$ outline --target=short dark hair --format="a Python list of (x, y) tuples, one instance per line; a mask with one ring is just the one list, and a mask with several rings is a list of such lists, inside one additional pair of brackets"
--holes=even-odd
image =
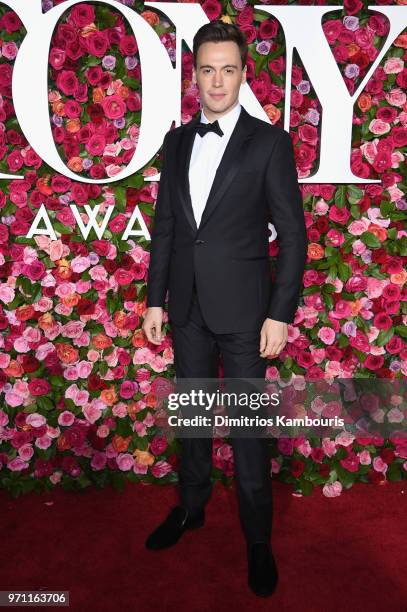
[(237, 25), (226, 23), (220, 20), (214, 20), (202, 26), (196, 33), (193, 39), (193, 61), (195, 69), (197, 65), (197, 56), (199, 47), (206, 42), (219, 42), (230, 41), (234, 42), (238, 45), (240, 53), (242, 65), (243, 69), (246, 64), (248, 53), (248, 48), (246, 38), (243, 32)]

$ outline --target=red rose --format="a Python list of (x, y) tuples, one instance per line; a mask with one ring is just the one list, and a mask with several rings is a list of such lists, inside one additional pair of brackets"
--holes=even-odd
[(71, 189), (72, 196), (74, 201), (78, 204), (83, 204), (87, 203), (88, 199), (88, 193), (86, 187), (81, 183), (74, 183)]
[(305, 463), (302, 461), (298, 459), (293, 459), (291, 462), (291, 472), (294, 477), (297, 478), (304, 472), (305, 468)]
[(62, 49), (60, 49), (56, 47), (54, 47), (53, 49), (52, 47), (49, 57), (49, 62), (54, 69), (59, 70), (62, 68), (66, 58), (66, 52)]
[(363, 3), (359, 0), (345, 0), (344, 3), (345, 8), (348, 15), (354, 15), (360, 11), (363, 7)]
[(394, 460), (395, 456), (395, 452), (392, 449), (388, 448), (382, 448), (380, 452), (380, 456), (386, 464), (390, 465)]
[(109, 40), (107, 35), (105, 31), (98, 31), (94, 32), (89, 36), (86, 39), (87, 44), (89, 53), (98, 57), (103, 57), (109, 47)]
[(28, 384), (28, 388), (31, 394), (35, 396), (39, 396), (47, 394), (50, 391), (51, 387), (48, 381), (46, 380), (37, 378), (37, 379), (30, 380)]
[(90, 174), (91, 178), (96, 179), (94, 180), (100, 179), (105, 177), (106, 173), (105, 168), (103, 164), (99, 163), (92, 166), (90, 170)]
[(4, 29), (9, 34), (17, 31), (22, 28), (22, 23), (20, 19), (17, 14), (12, 11), (7, 11), (0, 20), (0, 29)]
[(40, 366), (41, 365), (38, 359), (36, 359), (33, 355), (25, 354), (27, 355), (23, 355), (21, 363), (25, 373), (31, 373), (37, 370)]
[(85, 74), (88, 81), (91, 85), (96, 86), (99, 82), (103, 74), (103, 72), (102, 68), (98, 65), (97, 66), (93, 66), (88, 69)]
[(95, 310), (95, 303), (92, 301), (86, 298), (81, 298), (79, 302), (76, 307), (76, 311), (78, 315), (90, 315), (94, 314)]
[(59, 90), (60, 89), (64, 94), (69, 95), (73, 95), (78, 87), (78, 80), (76, 75), (74, 71), (68, 70), (63, 70), (58, 74), (56, 83)]
[(88, 141), (85, 146), (86, 151), (91, 155), (98, 156), (102, 155), (106, 145), (106, 140), (102, 135), (94, 134)]
[(239, 26), (243, 26), (252, 25), (253, 23), (254, 10), (252, 6), (247, 5), (236, 17), (236, 21)]
[(116, 95), (110, 95), (103, 99), (102, 106), (103, 110), (106, 116), (110, 119), (117, 119), (122, 118), (126, 111), (126, 106), (124, 100), (120, 96)]
[(71, 12), (70, 19), (78, 28), (82, 28), (94, 22), (95, 18), (95, 12), (93, 6), (88, 4), (78, 4), (71, 8)]
[(206, 1), (202, 4), (202, 8), (210, 21), (214, 20), (218, 18), (221, 12), (222, 8), (220, 3), (215, 0), (204, 0)]
[(125, 35), (120, 38), (119, 49), (122, 55), (131, 56), (137, 52), (138, 48), (137, 42), (134, 35)]
[(276, 20), (268, 19), (260, 23), (259, 32), (260, 38), (265, 39), (269, 39), (275, 37), (278, 31), (278, 24)]
[(394, 140), (395, 146), (399, 148), (403, 147), (407, 145), (407, 128), (405, 127), (401, 127), (397, 126), (393, 128), (391, 133)]

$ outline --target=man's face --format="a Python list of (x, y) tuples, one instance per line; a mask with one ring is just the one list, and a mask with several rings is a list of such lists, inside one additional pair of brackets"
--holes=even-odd
[(197, 57), (197, 66), (193, 70), (193, 82), (198, 84), (201, 100), (205, 113), (210, 119), (222, 116), (237, 103), (241, 84), (246, 82), (246, 66), (242, 71), (242, 64), (238, 45), (232, 41), (223, 42), (206, 42), (199, 47)]

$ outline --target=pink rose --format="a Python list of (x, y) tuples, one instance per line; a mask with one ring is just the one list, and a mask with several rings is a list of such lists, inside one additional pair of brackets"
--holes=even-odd
[(129, 453), (119, 453), (119, 454), (116, 459), (119, 469), (123, 471), (127, 471), (133, 468), (134, 466), (134, 457)]
[(322, 341), (325, 344), (330, 345), (334, 343), (335, 339), (335, 331), (331, 328), (326, 326), (322, 326), (318, 331), (318, 336)]
[(402, 71), (404, 67), (404, 63), (402, 59), (396, 57), (392, 57), (386, 61), (384, 67), (384, 72), (387, 74), (396, 74)]
[(75, 420), (75, 415), (71, 412), (67, 410), (61, 412), (58, 417), (58, 421), (59, 425), (68, 427), (69, 426), (73, 424)]
[(34, 453), (34, 452), (33, 448), (31, 444), (25, 444), (18, 449), (18, 453), (22, 460), (25, 461), (29, 461), (32, 457)]
[[(173, 469), (171, 465), (167, 462), (163, 460), (161, 460), (152, 466), (151, 471), (152, 475), (157, 478), (161, 478), (165, 476), (167, 474), (173, 471)], [(207, 0), (205, 4), (206, 4), (211, 0)]]
[(373, 459), (373, 467), (376, 472), (379, 472), (384, 474), (386, 473), (388, 468), (388, 464), (384, 462), (382, 458), (378, 456)]
[(338, 481), (333, 482), (335, 483), (329, 484), (331, 483), (326, 483), (323, 488), (323, 495), (330, 498), (336, 497), (340, 495), (342, 491), (342, 484)]
[(382, 135), (388, 133), (390, 130), (390, 125), (387, 123), (379, 119), (375, 119), (371, 121), (369, 125), (369, 129), (373, 134), (378, 135)]
[(38, 413), (32, 413), (27, 416), (26, 420), (27, 424), (31, 425), (31, 426), (36, 428), (46, 424), (46, 418), (42, 415)]
[(105, 97), (102, 103), (103, 110), (106, 116), (110, 119), (117, 119), (123, 117), (126, 111), (126, 106), (123, 100), (119, 95), (115, 95)]

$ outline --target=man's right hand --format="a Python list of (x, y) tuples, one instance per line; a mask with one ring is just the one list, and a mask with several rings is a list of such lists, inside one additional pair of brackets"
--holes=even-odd
[(149, 342), (151, 342), (157, 345), (161, 344), (162, 340), (161, 329), (162, 331), (163, 311), (163, 307), (149, 307), (145, 316), (142, 328)]

